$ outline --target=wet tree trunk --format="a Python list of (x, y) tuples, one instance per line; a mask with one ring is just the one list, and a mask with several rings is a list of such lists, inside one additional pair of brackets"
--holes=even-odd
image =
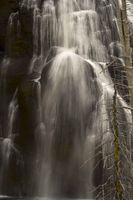
[[(130, 97), (130, 101), (132, 116), (132, 121), (133, 119), (133, 108), (132, 110), (133, 106), (133, 71), (132, 62), (131, 53), (130, 40), (129, 23), (127, 15), (127, 9), (126, 0), (121, 0), (122, 6), (121, 10), (120, 11), (121, 21), (120, 19), (119, 25), (120, 29), (120, 33), (121, 37), (120, 35), (121, 43), (123, 44), (124, 58), (125, 63), (125, 67), (128, 83), (129, 93)], [(119, 17), (118, 15), (118, 19), (119, 21)]]
[[(133, 122), (133, 71), (131, 53), (130, 40), (129, 23), (127, 13), (127, 9), (126, 0), (121, 0), (121, 2), (117, 0), (117, 16), (119, 29), (120, 37), (120, 43), (122, 44), (123, 48), (123, 59), (125, 63), (125, 69), (128, 85), (129, 95), (130, 103), (130, 107), (127, 109), (130, 109), (132, 114), (132, 124)], [(120, 134), (122, 134), (123, 133), (119, 133), (119, 128), (117, 116), (117, 104), (116, 100), (117, 95), (116, 86), (114, 86), (114, 91), (115, 89), (113, 100), (113, 120), (114, 140), (114, 168), (115, 188), (115, 199), (118, 200), (124, 200), (124, 197), (125, 191), (123, 191), (123, 187), (121, 182), (121, 178), (122, 174), (121, 175), (120, 159), (121, 161), (120, 156), (121, 152), (120, 151), (121, 146), (120, 139)], [(129, 176), (131, 176), (130, 172), (129, 171)]]
[(114, 141), (114, 175), (115, 191), (115, 199), (118, 200), (125, 200), (123, 196), (124, 196), (123, 194), (123, 190), (121, 182), (121, 177), (122, 173), (121, 175), (120, 159), (120, 137), (118, 121), (117, 116), (117, 92), (116, 87), (114, 84), (114, 88), (113, 105), (113, 125)]

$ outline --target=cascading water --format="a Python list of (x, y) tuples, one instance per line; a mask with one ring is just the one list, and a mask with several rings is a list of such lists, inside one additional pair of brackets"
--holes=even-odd
[[(94, 151), (95, 135), (97, 127), (98, 122), (94, 125), (91, 121), (96, 120), (96, 114), (98, 114), (97, 105), (101, 94), (99, 94), (99, 87), (95, 75), (91, 66), (80, 57), (74, 53), (69, 50), (65, 50), (57, 55), (53, 61), (48, 67), (47, 71), (48, 75), (45, 79), (46, 81), (44, 85), (43, 108), (45, 107), (43, 115), (44, 119), (44, 123), (46, 127), (47, 143), (50, 148), (49, 156), (47, 162), (44, 161), (45, 168), (42, 168), (42, 172), (41, 176), (42, 178), (46, 168), (47, 180), (44, 186), (41, 190), (49, 194), (68, 196), (79, 197), (83, 195), (86, 196), (88, 192), (87, 193), (88, 184), (91, 185), (92, 181), (92, 174), (88, 172), (92, 169), (93, 161), (89, 162), (86, 167), (81, 167), (84, 162), (88, 159), (89, 154), (94, 156)], [(43, 185), (42, 180), (40, 177), (41, 185)], [(43, 74), (45, 78), (45, 68)], [(47, 168), (49, 172), (47, 175)], [(90, 118), (90, 113), (92, 113)]]
[[(0, 169), (0, 195), (7, 195), (53, 197), (104, 199), (112, 199), (114, 195), (113, 159), (114, 140), (113, 135), (114, 128), (113, 125), (114, 114), (113, 109), (113, 101), (115, 93), (113, 82), (108, 71), (109, 62), (117, 58), (119, 62), (123, 63), (121, 56), (121, 48), (119, 38), (119, 30), (116, 17), (115, 2), (90, 0), (22, 0), (20, 3), (20, 9), (9, 17), (7, 54), (2, 63), (2, 75), (1, 87), (4, 95), (2, 99), (7, 98), (4, 112), (8, 125), (5, 129), (5, 123), (3, 123), (2, 131), (4, 132), (0, 141), (0, 158), (2, 162)], [(119, 130), (121, 134), (120, 139), (127, 147), (129, 162), (131, 162), (131, 113), (126, 109), (127, 105), (119, 94), (120, 90), (117, 95), (116, 105), (118, 108)], [(127, 163), (123, 165), (123, 174), (125, 175), (121, 180), (128, 192), (128, 181), (126, 177), (126, 173)], [(121, 152), (121, 160), (125, 161), (125, 158)], [(14, 168), (12, 177), (10, 170)], [(23, 174), (18, 178), (19, 171)], [(24, 22), (27, 20), (28, 25)], [(125, 82), (121, 79), (121, 83)]]

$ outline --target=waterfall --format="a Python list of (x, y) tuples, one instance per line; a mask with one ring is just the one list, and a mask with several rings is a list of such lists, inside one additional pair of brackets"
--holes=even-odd
[[(82, 198), (104, 200), (109, 200), (114, 198), (115, 185), (114, 187), (115, 177), (112, 175), (115, 173), (114, 164), (114, 126), (113, 122), (115, 113), (113, 109), (115, 94), (117, 112), (116, 117), (118, 121), (118, 130), (120, 134), (119, 139), (122, 145), (120, 152), (120, 166), (122, 169), (122, 174), (121, 181), (127, 191), (124, 196), (129, 197), (131, 193), (128, 177), (129, 173), (127, 169), (132, 162), (132, 126), (131, 113), (128, 109), (129, 97), (128, 99), (127, 82), (125, 76), (123, 56), (123, 48), (120, 42), (120, 35), (116, 12), (117, 6), (115, 1), (82, 0), (21, 0), (18, 11), (11, 14), (9, 18), (7, 34), (6, 54), (1, 64), (1, 71), (0, 92), (2, 96), (3, 109), (0, 118), (5, 117), (0, 122), (1, 131), (0, 136), (0, 158), (1, 162), (0, 171), (0, 195), (16, 196), (20, 197), (24, 196), (62, 198)], [(119, 1), (119, 7), (121, 7), (121, 1)]]
[[(80, 57), (74, 53), (68, 50), (63, 50), (63, 52), (59, 53), (48, 67), (47, 70), (48, 75), (44, 84), (43, 109), (44, 123), (46, 126), (47, 140), (47, 145), (51, 146), (47, 163), (49, 165), (47, 167), (50, 172), (48, 179), (52, 179), (50, 185), (46, 182), (44, 189), (50, 188), (49, 192), (60, 193), (65, 193), (63, 195), (67, 194), (76, 196), (75, 192), (80, 193), (81, 185), (85, 185), (83, 190), (87, 190), (87, 184), (91, 184), (92, 180), (91, 173), (89, 175), (85, 165), (85, 172), (83, 167), (81, 167), (83, 163), (87, 160), (89, 155), (93, 157), (94, 153), (95, 134), (96, 124), (94, 126), (92, 122), (96, 120), (96, 113), (98, 113), (97, 106), (96, 106), (100, 97), (98, 84), (95, 75), (91, 66)], [(82, 180), (82, 173), (87, 176)], [(45, 76), (45, 68), (42, 76)], [(90, 148), (92, 152), (88, 151), (86, 150)], [(92, 138), (90, 142), (88, 138)], [(42, 173), (46, 170), (42, 169)], [(90, 163), (87, 164), (89, 167)], [(88, 81), (88, 76), (90, 77)], [(90, 113), (92, 113), (90, 118)], [(41, 173), (41, 178), (43, 176)]]

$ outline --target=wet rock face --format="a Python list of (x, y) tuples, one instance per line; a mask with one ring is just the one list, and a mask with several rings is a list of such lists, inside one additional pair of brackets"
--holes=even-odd
[(21, 8), (19, 13), (19, 17), (21, 28), (21, 37), (23, 44), (22, 42), (23, 48), (23, 53), (27, 55), (28, 54), (30, 56), (32, 56), (33, 52), (33, 10), (28, 10), (25, 8)]
[(9, 16), (11, 13), (12, 12), (18, 10), (19, 2), (18, 0), (1, 0), (0, 3), (0, 52), (4, 51), (5, 49), (5, 39), (7, 27), (8, 20)]
[[(33, 18), (33, 10), (30, 11), (24, 8), (20, 8), (20, 6), (21, 0), (1, 0), (0, 3), (0, 62), (4, 54), (8, 55), (10, 57), (21, 57), (27, 55), (30, 57), (32, 54), (32, 42), (33, 44), (32, 38)], [(9, 22), (11, 15), (11, 13), (15, 16), (13, 20), (14, 27), (13, 25), (13, 30), (9, 30)], [(15, 30), (18, 29), (20, 30)], [(12, 31), (12, 35), (11, 33)], [(10, 37), (10, 41), (9, 40)]]
[(17, 11), (19, 8), (19, 4), (20, 0), (9, 0), (7, 1), (9, 5), (9, 6), (12, 11)]
[(6, 50), (5, 54), (9, 57), (12, 58), (16, 58), (25, 56), (29, 56), (29, 58), (32, 54), (32, 17), (25, 15), (28, 13), (22, 13), (18, 11), (11, 14), (9, 19), (8, 24), (6, 40)]

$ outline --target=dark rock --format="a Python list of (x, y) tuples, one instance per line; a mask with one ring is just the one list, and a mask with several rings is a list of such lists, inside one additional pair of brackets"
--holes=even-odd
[(12, 11), (16, 11), (18, 10), (19, 2), (20, 1), (14, 0), (1, 0), (0, 3), (0, 49), (3, 49), (4, 51), (5, 47), (5, 42), (6, 32), (7, 26), (9, 15), (10, 15)]

